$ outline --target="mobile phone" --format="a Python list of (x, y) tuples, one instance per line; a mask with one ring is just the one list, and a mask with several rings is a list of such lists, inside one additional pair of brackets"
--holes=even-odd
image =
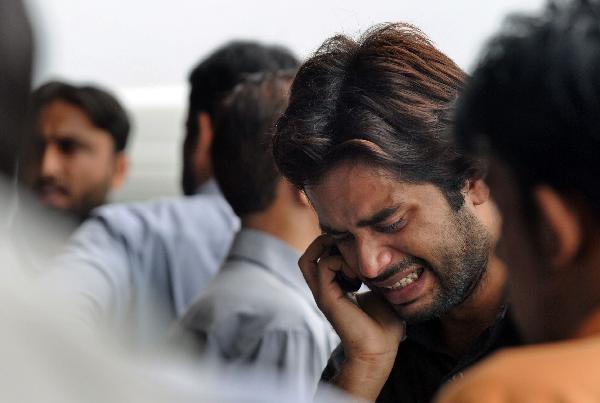
[[(362, 283), (358, 278), (352, 279), (345, 275), (342, 271), (338, 271), (335, 275), (335, 280), (340, 286), (342, 290), (346, 293), (352, 293), (357, 291), (362, 287)], [(330, 249), (329, 254), (330, 256), (337, 255), (342, 255), (336, 245), (333, 245)]]

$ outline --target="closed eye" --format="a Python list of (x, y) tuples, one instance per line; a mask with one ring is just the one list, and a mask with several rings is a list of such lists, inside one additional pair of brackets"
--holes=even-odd
[(394, 233), (400, 230), (405, 226), (406, 222), (405, 216), (400, 219), (390, 224), (386, 225), (378, 225), (375, 227), (377, 231), (384, 233)]

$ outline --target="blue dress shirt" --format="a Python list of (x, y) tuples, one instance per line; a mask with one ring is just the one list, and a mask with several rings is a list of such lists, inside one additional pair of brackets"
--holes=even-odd
[(95, 210), (87, 221), (76, 232), (43, 280), (61, 288), (67, 295), (76, 301), (79, 319), (87, 325), (104, 325), (122, 332), (133, 347), (149, 347), (162, 340), (175, 319), (181, 315), (198, 292), (209, 283), (222, 263), (240, 223), (213, 180), (209, 181), (193, 196), (138, 203), (108, 205)]

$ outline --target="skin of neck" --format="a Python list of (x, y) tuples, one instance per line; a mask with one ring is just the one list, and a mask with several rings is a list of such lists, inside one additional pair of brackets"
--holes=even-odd
[(462, 303), (454, 308), (441, 318), (442, 339), (449, 353), (457, 357), (467, 352), (486, 329), (493, 325), (506, 299), (507, 270), (503, 262), (495, 256), (494, 251), (501, 232), (501, 217), (494, 202), (490, 199), (477, 207), (475, 213), (486, 227), (490, 233), (493, 242), (492, 249), (486, 270), (472, 294)]
[(260, 230), (281, 240), (302, 254), (313, 240), (320, 235), (320, 230), (315, 212), (309, 205), (305, 196), (296, 188), (283, 179), (277, 185), (275, 198), (269, 207), (263, 211), (246, 215), (241, 218), (242, 227), (251, 229)]

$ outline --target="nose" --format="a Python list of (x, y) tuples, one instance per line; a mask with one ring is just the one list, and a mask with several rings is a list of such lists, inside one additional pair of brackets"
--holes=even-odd
[(377, 277), (380, 273), (392, 263), (392, 254), (390, 248), (382, 244), (374, 237), (366, 237), (360, 238), (356, 238), (357, 257), (358, 269), (362, 276), (368, 279)]
[(51, 145), (47, 145), (43, 151), (41, 156), (40, 167), (40, 177), (56, 177), (61, 169), (60, 157), (60, 153), (56, 146)]

